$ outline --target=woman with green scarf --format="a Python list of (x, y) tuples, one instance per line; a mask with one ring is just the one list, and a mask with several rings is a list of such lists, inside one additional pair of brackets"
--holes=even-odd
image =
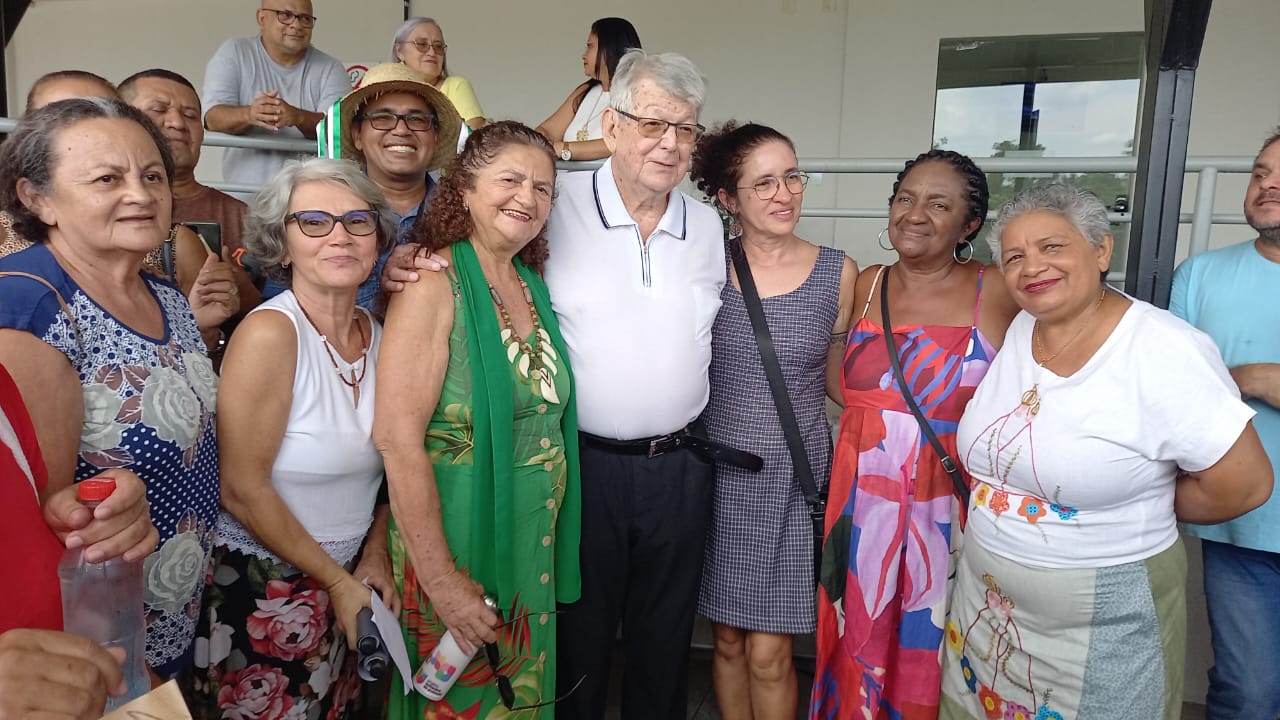
[[(516, 122), (498, 122), (473, 133), (440, 182), (426, 216), (414, 227), (413, 240), (451, 262), (446, 272), (425, 274), (389, 302), (380, 357), (374, 437), (384, 457), (393, 517), (388, 536), (394, 575), (402, 606), (400, 618), (411, 661), (418, 667), (448, 630), (464, 651), (493, 644), (478, 652), (443, 699), (433, 702), (416, 693), (402, 694), (403, 677), (392, 680), (390, 718), (465, 717), (484, 719), (543, 704), (547, 718), (555, 699), (555, 603), (576, 601), (579, 593), (578, 552), (580, 517), (576, 423), (568, 356), (539, 270), (547, 255), (544, 229), (556, 185), (551, 144), (534, 131)], [(485, 594), (497, 601), (497, 613), (485, 605)], [(524, 718), (538, 717), (542, 709), (521, 713)]]

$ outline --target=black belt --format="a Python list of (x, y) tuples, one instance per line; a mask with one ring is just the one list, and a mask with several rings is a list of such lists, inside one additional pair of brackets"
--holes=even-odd
[(609, 452), (631, 455), (642, 455), (652, 458), (681, 449), (687, 449), (712, 462), (721, 462), (756, 472), (762, 468), (763, 460), (758, 455), (738, 449), (723, 443), (693, 434), (686, 428), (661, 436), (631, 440), (618, 440), (580, 432), (581, 439), (588, 444)]

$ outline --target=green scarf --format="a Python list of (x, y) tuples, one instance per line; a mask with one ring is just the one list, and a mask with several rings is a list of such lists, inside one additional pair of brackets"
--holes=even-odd
[[(516, 512), (513, 503), (513, 436), (514, 414), (511, 369), (486, 280), (470, 240), (462, 240), (452, 246), (453, 264), (460, 286), (472, 380), (474, 487), (470, 532), (475, 555), (468, 562), (473, 577), (484, 584), (487, 591), (497, 596), (499, 607), (511, 607), (516, 593), (514, 560), (509, 553), (497, 551), (513, 538)], [(563, 370), (569, 376), (571, 392), (567, 398), (561, 424), (568, 467), (565, 491), (555, 530), (555, 581), (557, 602), (573, 602), (580, 596), (579, 551), (581, 524), (580, 473), (576, 411), (569, 357), (545, 283), (538, 274), (513, 257), (513, 265), (529, 287), (543, 328), (549, 334)]]

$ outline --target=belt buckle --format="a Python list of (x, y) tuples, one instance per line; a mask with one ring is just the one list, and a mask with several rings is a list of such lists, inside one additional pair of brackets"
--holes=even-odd
[(674, 434), (670, 434), (650, 440), (647, 457), (651, 459), (664, 454), (679, 447), (679, 438)]

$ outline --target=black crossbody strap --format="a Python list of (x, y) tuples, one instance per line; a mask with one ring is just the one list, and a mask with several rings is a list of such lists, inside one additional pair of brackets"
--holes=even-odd
[(791, 457), (797, 480), (809, 508), (814, 527), (815, 538), (822, 538), (826, 501), (819, 493), (781, 370), (764, 314), (762, 304), (744, 251), (739, 240), (731, 240), (730, 253), (741, 287), (741, 292), (755, 335), (766, 377), (768, 381)]
[(918, 424), (938, 456), (942, 466), (952, 479), (956, 496), (966, 509), (968, 505), (970, 492), (954, 459), (948, 454), (919, 407), (904, 377), (893, 336), (889, 312), (887, 287), (889, 278), (886, 272), (880, 284), (880, 295), (881, 319), (890, 362), (904, 400), (912, 412)]

